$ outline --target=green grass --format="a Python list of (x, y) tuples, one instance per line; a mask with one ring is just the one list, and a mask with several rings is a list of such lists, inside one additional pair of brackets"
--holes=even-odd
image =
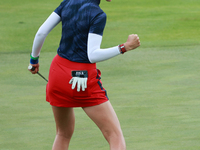
[[(200, 0), (153, 1), (143, 0), (138, 1), (122, 0), (114, 0), (110, 3), (102, 1), (101, 5), (102, 9), (106, 11), (108, 17), (101, 48), (114, 46), (126, 41), (128, 34), (137, 33), (140, 37), (141, 43), (141, 47), (133, 51), (106, 61), (98, 63), (98, 67), (102, 73), (102, 82), (107, 91), (111, 102), (119, 118), (126, 141), (128, 150), (195, 150), (200, 149), (200, 116), (199, 112), (200, 106), (200, 96), (199, 92), (200, 86), (199, 68), (200, 60), (199, 25), (200, 27)], [(60, 2), (55, 0), (45, 1), (38, 0), (30, 1), (20, 0), (16, 1), (12, 0), (0, 1), (0, 100), (0, 150), (47, 150), (51, 149), (55, 134), (55, 125), (51, 108), (49, 104), (45, 101), (45, 88), (46, 82), (37, 75), (31, 75), (27, 70), (33, 39), (36, 32), (39, 27)], [(79, 150), (102, 150), (109, 149), (108, 145), (101, 133), (94, 123), (85, 115), (81, 108), (75, 108), (76, 121), (76, 125), (74, 134), (70, 145), (70, 149)], [(50, 33), (45, 42), (40, 57), (40, 72), (46, 77), (48, 77), (48, 71), (51, 61), (55, 54), (59, 43), (61, 26), (59, 25)]]

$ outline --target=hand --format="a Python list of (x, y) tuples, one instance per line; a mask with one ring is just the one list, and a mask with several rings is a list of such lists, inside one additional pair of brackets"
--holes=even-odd
[(35, 64), (29, 64), (28, 69), (32, 74), (36, 74), (39, 70), (39, 63)]
[(83, 77), (85, 78), (79, 77), (72, 77), (72, 78), (69, 82), (69, 84), (72, 84), (72, 89), (74, 89), (77, 83), (77, 91), (79, 92), (81, 87), (82, 87), (82, 91), (85, 91), (85, 88), (87, 88), (87, 79), (89, 78)]
[(124, 43), (125, 48), (128, 52), (129, 51), (136, 48), (140, 46), (140, 42), (139, 38), (137, 34), (133, 34), (129, 35), (126, 43)]

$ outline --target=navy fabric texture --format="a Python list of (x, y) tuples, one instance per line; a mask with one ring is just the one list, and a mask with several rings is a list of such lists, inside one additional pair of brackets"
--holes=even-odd
[(58, 14), (61, 18), (62, 24), (62, 35), (59, 47), (57, 51), (58, 55), (71, 61), (85, 63), (90, 63), (90, 62), (87, 55), (87, 47), (88, 33), (94, 33), (102, 36), (103, 35), (103, 31), (105, 27), (106, 21), (106, 15), (103, 11), (99, 6), (100, 0), (64, 0), (55, 10), (54, 12)]

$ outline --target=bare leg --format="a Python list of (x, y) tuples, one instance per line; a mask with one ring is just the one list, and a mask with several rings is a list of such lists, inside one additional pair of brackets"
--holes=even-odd
[(70, 140), (72, 136), (74, 131), (75, 121), (75, 117), (73, 108), (65, 108), (52, 106), (52, 109), (53, 111), (56, 124), (56, 135), (52, 150), (68, 150)]
[(84, 107), (83, 109), (86, 113), (96, 124), (102, 132), (105, 138), (108, 142), (110, 146), (110, 150), (126, 150), (126, 146), (122, 131), (120, 125), (119, 121), (115, 112), (112, 106), (109, 101), (108, 101), (104, 103), (96, 106), (88, 107)]

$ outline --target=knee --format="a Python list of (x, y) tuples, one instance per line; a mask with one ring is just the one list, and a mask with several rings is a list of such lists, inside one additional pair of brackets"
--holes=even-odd
[(105, 137), (108, 142), (110, 146), (110, 150), (126, 150), (126, 145), (124, 137), (122, 133), (113, 133), (109, 134), (105, 134)]
[(121, 129), (116, 129), (114, 130), (102, 130), (102, 132), (105, 138), (108, 142), (109, 144), (113, 144), (117, 147), (120, 147), (120, 150), (125, 150), (126, 148), (125, 140), (122, 132)]
[(60, 131), (56, 133), (56, 136), (61, 137), (64, 139), (70, 140), (73, 134), (73, 132), (62, 132)]
[(58, 128), (56, 132), (56, 135), (67, 139), (71, 139), (72, 136), (74, 131), (74, 128), (68, 129), (63, 129), (65, 130), (61, 129)]

